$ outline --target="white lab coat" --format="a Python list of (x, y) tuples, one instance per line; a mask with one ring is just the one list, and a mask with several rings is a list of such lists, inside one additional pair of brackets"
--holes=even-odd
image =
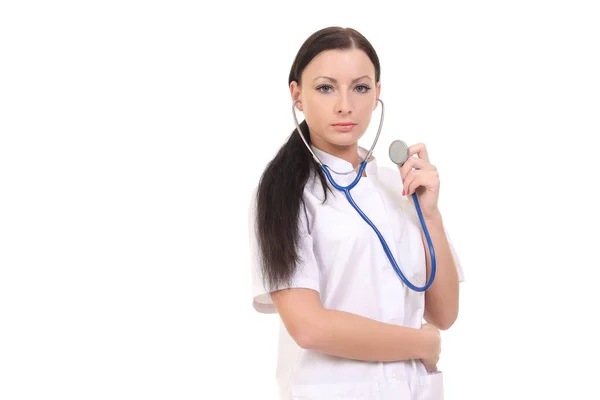
[[(376, 234), (348, 202), (343, 193), (333, 189), (335, 195), (328, 194), (328, 201), (322, 205), (323, 192), (319, 178), (309, 179), (304, 191), (305, 207), (300, 213), (302, 234), (299, 245), (300, 255), (304, 261), (299, 267), (290, 287), (309, 288), (319, 292), (323, 307), (349, 312), (387, 323), (420, 328), (423, 322), (424, 304), (424, 293), (417, 293), (405, 287), (388, 260)], [(356, 399), (365, 400), (404, 399), (443, 400), (443, 373), (428, 374), (420, 361), (382, 362), (365, 362), (335, 357), (299, 348), (281, 323), (277, 368), (277, 379), (280, 390), (280, 399), (291, 400), (301, 399), (315, 400)], [(422, 229), (414, 205), (402, 193), (402, 181), (399, 172), (393, 168), (377, 166), (374, 156), (365, 169), (366, 175), (351, 192), (356, 203), (378, 228), (386, 240), (404, 274), (418, 286), (425, 285), (426, 255), (421, 236)], [(260, 313), (276, 313), (269, 294), (263, 287), (254, 228), (254, 203), (251, 204), (249, 221), (251, 260), (253, 276), (253, 306)], [(350, 163), (312, 147), (325, 165), (342, 173), (353, 168)], [(348, 185), (356, 175), (332, 175), (338, 184)], [(450, 241), (461, 282), (463, 278), (462, 268)], [(359, 153), (363, 158), (368, 151), (359, 147)]]

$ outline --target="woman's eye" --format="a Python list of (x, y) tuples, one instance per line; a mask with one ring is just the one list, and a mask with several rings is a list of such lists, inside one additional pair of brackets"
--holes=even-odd
[[(334, 88), (330, 85), (322, 85), (318, 87), (316, 89), (322, 93), (330, 93), (333, 89)], [(370, 91), (371, 89), (369, 86), (365, 85), (359, 85), (354, 88), (360, 93), (366, 93)]]

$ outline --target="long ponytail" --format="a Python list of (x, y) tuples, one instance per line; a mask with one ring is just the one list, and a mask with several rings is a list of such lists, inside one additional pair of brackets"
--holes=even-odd
[[(299, 237), (299, 214), (303, 205), (303, 194), (304, 188), (311, 174), (317, 173), (320, 179), (326, 199), (329, 188), (323, 171), (316, 164), (297, 131), (294, 130), (287, 141), (268, 165), (262, 175), (258, 186), (256, 203), (257, 207), (257, 236), (260, 249), (262, 271), (265, 283), (270, 288), (278, 287), (289, 283), (299, 259), (297, 244)], [(309, 127), (304, 120), (300, 125), (307, 141), (310, 145)]]

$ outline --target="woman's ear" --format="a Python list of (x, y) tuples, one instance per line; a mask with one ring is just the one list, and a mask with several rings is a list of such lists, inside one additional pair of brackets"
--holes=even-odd
[[(296, 81), (292, 81), (290, 85), (290, 92), (292, 100), (292, 102), (295, 102), (296, 100), (300, 99), (301, 95), (301, 92), (299, 87)], [(297, 103), (296, 103), (296, 107), (299, 111), (303, 111), (303, 106), (301, 100)]]
[(376, 89), (376, 96), (375, 107), (372, 109), (375, 110), (377, 108), (378, 104), (377, 98), (378, 99), (380, 98), (381, 88), (381, 83), (379, 82), (377, 82)]

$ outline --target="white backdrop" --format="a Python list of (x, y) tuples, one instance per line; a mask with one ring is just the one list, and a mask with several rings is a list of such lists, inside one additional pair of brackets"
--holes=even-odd
[(229, 2), (200, 7), (198, 2), (2, 2), (0, 14), (0, 399), (276, 399), (275, 367), (278, 317), (259, 315), (252, 310), (246, 227), (249, 195), (265, 165), (293, 129), (287, 78), (295, 53), (309, 34), (328, 25), (352, 26), (362, 32), (378, 50), (382, 65), (382, 94), (387, 113), (376, 156), (386, 164), (388, 143), (399, 137), (409, 143), (425, 142), (442, 178), (440, 206), (465, 270), (459, 321), (443, 335), (442, 359), (447, 399), (521, 399), (557, 397), (598, 398), (597, 377), (598, 337), (593, 315), (597, 315), (598, 170), (593, 146), (600, 132), (600, 16), (595, 1), (518, 1), (492, 2)]

